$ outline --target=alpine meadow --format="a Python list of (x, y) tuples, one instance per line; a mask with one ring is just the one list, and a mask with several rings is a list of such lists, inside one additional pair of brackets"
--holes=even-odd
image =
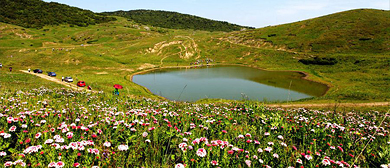
[[(125, 10), (119, 5), (116, 11), (96, 12), (55, 2), (47, 2), (40, 0), (0, 0), (0, 167), (165, 167), (185, 168), (221, 167), (390, 167), (390, 69), (390, 11), (377, 9), (353, 9), (295, 22), (258, 28), (171, 11), (145, 9)], [(145, 77), (146, 86), (137, 82), (140, 76)], [(264, 95), (262, 99), (254, 98), (253, 94)], [(218, 95), (224, 95), (238, 98), (225, 98)], [(188, 96), (195, 101), (185, 101)]]

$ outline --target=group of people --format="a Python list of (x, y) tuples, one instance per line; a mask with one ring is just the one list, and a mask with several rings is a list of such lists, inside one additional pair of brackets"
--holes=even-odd
[(195, 62), (191, 62), (190, 65), (201, 65), (202, 64), (203, 66), (203, 63), (206, 63), (207, 65), (212, 62), (214, 62), (214, 60), (212, 59), (207, 58), (204, 60), (198, 60)]
[(114, 95), (118, 95), (119, 97), (119, 90), (116, 88), (115, 87)]
[(71, 49), (59, 48), (58, 49), (52, 48), (52, 51), (57, 51), (55, 50), (62, 51), (63, 51), (63, 50), (71, 52)]

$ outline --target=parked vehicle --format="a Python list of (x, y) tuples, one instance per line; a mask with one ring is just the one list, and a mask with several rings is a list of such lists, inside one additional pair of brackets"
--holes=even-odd
[(86, 85), (84, 81), (79, 81), (77, 84), (77, 86), (81, 87), (85, 87)]
[(35, 73), (42, 73), (44, 72), (40, 69), (36, 69), (32, 71)]
[(56, 73), (54, 72), (48, 72), (48, 76), (55, 77), (56, 77)]
[(73, 82), (73, 81), (72, 77), (65, 77), (64, 81), (67, 82)]

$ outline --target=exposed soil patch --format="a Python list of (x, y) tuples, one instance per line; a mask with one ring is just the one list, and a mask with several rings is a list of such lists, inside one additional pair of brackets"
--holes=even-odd
[(197, 60), (200, 56), (200, 51), (196, 42), (191, 37), (187, 36), (177, 36), (173, 37), (176, 39), (180, 38), (182, 40), (178, 40), (167, 42), (169, 41), (163, 41), (156, 44), (155, 44), (153, 48), (150, 48), (146, 50), (146, 53), (155, 53), (158, 55), (162, 55), (164, 49), (175, 45), (180, 49), (179, 56), (182, 59), (188, 59), (194, 56), (198, 56), (196, 58)]
[(104, 71), (102, 72), (97, 72), (96, 74), (100, 75), (105, 74), (109, 74), (109, 73)]
[(147, 63), (146, 63), (142, 65), (137, 69), (140, 70), (154, 68), (155, 66), (155, 65)]

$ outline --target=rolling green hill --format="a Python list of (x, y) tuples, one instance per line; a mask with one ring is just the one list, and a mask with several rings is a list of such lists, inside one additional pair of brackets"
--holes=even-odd
[(337, 13), (321, 17), (283, 25), (273, 26), (258, 29), (244, 32), (235, 32), (229, 35), (230, 41), (241, 44), (258, 47), (271, 47), (286, 50), (291, 50), (303, 52), (325, 52), (330, 53), (347, 52), (381, 53), (390, 51), (390, 11), (370, 9), (358, 9)]
[[(342, 12), (305, 21), (253, 30), (227, 33), (219, 31), (212, 32), (188, 29), (168, 29), (156, 27), (147, 28), (143, 25), (126, 18), (115, 16), (116, 21), (97, 24), (86, 27), (75, 26), (71, 27), (66, 23), (55, 25), (46, 25), (41, 29), (22, 27), (0, 22), (0, 60), (4, 67), (14, 67), (14, 72), (6, 72), (7, 68), (0, 69), (0, 89), (18, 89), (38, 87), (42, 85), (48, 86), (50, 82), (42, 83), (42, 79), (29, 76), (17, 70), (22, 70), (39, 68), (45, 71), (55, 71), (58, 75), (71, 76), (76, 80), (84, 80), (96, 90), (111, 92), (113, 83), (123, 84), (125, 95), (156, 97), (144, 88), (131, 82), (130, 78), (133, 74), (154, 68), (161, 68), (181, 66), (188, 66), (199, 60), (212, 59), (216, 65), (236, 64), (271, 70), (283, 70), (304, 72), (309, 75), (308, 79), (320, 82), (332, 86), (326, 95), (302, 101), (328, 103), (332, 101), (352, 101), (357, 102), (380, 101), (386, 101), (390, 99), (389, 83), (390, 52), (386, 47), (389, 41), (388, 11), (370, 10), (365, 9)], [(322, 26), (328, 26), (327, 30), (323, 30)], [(18, 20), (24, 24), (25, 20)], [(66, 15), (61, 12), (57, 15)]]
[(139, 23), (152, 26), (165, 28), (176, 29), (188, 29), (210, 31), (223, 31), (227, 32), (234, 31), (238, 31), (244, 29), (253, 29), (250, 27), (241, 26), (233, 24), (226, 22), (212, 20), (191, 15), (174, 12), (163, 11), (145, 10), (132, 10), (130, 11), (124, 11), (106, 12), (106, 14), (119, 16), (124, 17)]
[(40, 28), (46, 25), (52, 25), (67, 24), (81, 26), (86, 26), (101, 23), (112, 21), (117, 19), (112, 17), (108, 17), (101, 14), (97, 14), (91, 11), (69, 6), (64, 4), (61, 4), (53, 2), (48, 3), (41, 0), (0, 0), (0, 22), (3, 22), (21, 26), (24, 27)]

